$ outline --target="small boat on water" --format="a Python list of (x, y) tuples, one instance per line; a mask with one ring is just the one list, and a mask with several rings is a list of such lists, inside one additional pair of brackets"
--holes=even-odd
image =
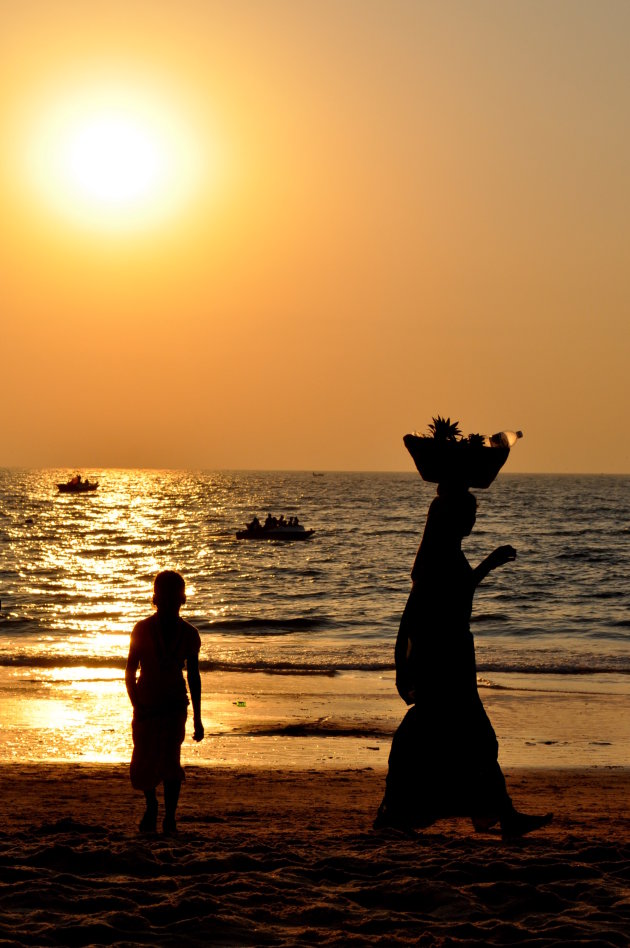
[(83, 480), (81, 475), (75, 475), (71, 480), (65, 483), (58, 483), (57, 486), (60, 493), (85, 493), (95, 491), (98, 487), (98, 481), (89, 481), (89, 479)]
[(256, 517), (242, 530), (236, 532), (236, 538), (240, 540), (259, 540), (302, 541), (310, 539), (314, 533), (313, 529), (306, 529), (299, 522), (297, 517), (290, 517), (288, 521), (282, 517), (276, 518), (269, 515), (262, 525)]

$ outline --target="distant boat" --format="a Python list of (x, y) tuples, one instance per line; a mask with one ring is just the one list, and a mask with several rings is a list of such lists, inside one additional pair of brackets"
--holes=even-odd
[(85, 493), (95, 491), (98, 487), (98, 481), (90, 482), (89, 479), (83, 480), (80, 475), (77, 475), (65, 483), (58, 483), (57, 486), (60, 493)]
[(236, 538), (240, 540), (269, 540), (292, 541), (304, 541), (310, 539), (314, 533), (313, 529), (306, 529), (300, 524), (274, 521), (268, 525), (262, 524), (255, 518), (244, 530), (236, 531)]
[(292, 541), (302, 541), (310, 539), (314, 533), (313, 529), (306, 530), (303, 526), (299, 526), (296, 528), (285, 527), (248, 529), (236, 532), (236, 538), (242, 540), (269, 540)]
[(312, 476), (315, 477), (323, 477), (325, 473), (321, 472), (312, 472)]

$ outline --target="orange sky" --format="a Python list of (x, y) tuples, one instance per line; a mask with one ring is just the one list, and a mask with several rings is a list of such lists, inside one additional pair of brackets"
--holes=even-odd
[[(439, 413), (459, 419), (465, 432), (520, 428), (526, 433), (508, 464), (511, 471), (630, 472), (628, 393), (630, 273), (628, 251), (630, 136), (630, 6), (624, 2), (449, 2), (338, 0), (211, 3), (207, 0), (115, 0), (105, 3), (21, 0), (0, 12), (0, 121), (6, 156), (0, 172), (2, 335), (1, 466), (110, 466), (413, 470), (401, 438)], [(142, 207), (82, 203), (63, 155), (64, 125), (89, 121), (106, 107), (155, 124), (170, 171)], [(77, 171), (98, 176), (99, 154)]]

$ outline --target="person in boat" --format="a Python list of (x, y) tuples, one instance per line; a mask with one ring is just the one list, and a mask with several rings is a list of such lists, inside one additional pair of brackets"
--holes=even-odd
[(498, 760), (498, 742), (477, 690), (474, 642), (469, 627), (474, 590), (492, 570), (514, 560), (517, 552), (509, 545), (498, 547), (473, 570), (461, 549), (462, 539), (470, 534), (476, 519), (476, 498), (463, 488), (449, 490), (441, 487), (429, 510), (423, 537), (412, 571), (412, 589), (402, 617), (395, 649), (396, 685), (400, 695), (410, 708), (392, 739), (385, 793), (374, 824), (375, 828), (390, 826), (408, 830), (429, 825), (442, 817), (470, 816), (476, 829), (483, 832), (499, 822), (504, 837), (521, 836), (550, 822), (552, 815), (536, 816), (519, 813), (512, 804)]
[(255, 531), (260, 529), (261, 525), (259, 520), (257, 516), (255, 515), (250, 523), (247, 524), (247, 529), (250, 531)]
[(283, 514), (281, 514), (278, 520), (277, 525), (278, 527), (282, 528), (286, 526), (287, 525)]
[(276, 526), (276, 522), (274, 516), (273, 518), (270, 512), (269, 512), (266, 518), (264, 525), (264, 529), (271, 529)]
[(201, 717), (201, 684), (198, 662), (200, 639), (197, 629), (180, 617), (179, 612), (186, 600), (184, 580), (180, 574), (167, 569), (155, 577), (153, 602), (157, 612), (136, 624), (132, 632), (125, 676), (126, 687), (133, 709), (132, 729), (133, 745), (130, 773), (132, 787), (145, 793), (146, 809), (139, 826), (140, 832), (155, 832), (157, 828), (158, 803), (156, 789), (161, 782), (164, 789), (164, 808), (163, 831), (167, 836), (176, 834), (176, 811), (184, 773), (180, 761), (181, 748), (185, 735), (188, 701), (183, 673), (185, 665), (193, 712), (193, 740), (203, 741), (204, 729)]

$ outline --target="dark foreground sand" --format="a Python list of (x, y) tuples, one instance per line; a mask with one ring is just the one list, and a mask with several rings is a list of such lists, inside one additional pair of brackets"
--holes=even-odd
[(237, 945), (537, 945), (630, 945), (630, 771), (615, 769), (584, 771), (520, 771), (508, 775), (515, 801), (524, 809), (556, 811), (554, 825), (517, 843), (504, 844), (498, 836), (473, 834), (467, 820), (445, 821), (413, 840), (392, 832), (374, 833), (370, 827), (382, 790), (384, 774), (370, 770), (286, 772), (190, 768), (181, 799), (179, 838), (141, 838), (135, 830), (143, 804), (129, 786), (126, 766), (6, 765), (0, 767), (3, 813), (0, 846), (0, 945)]

